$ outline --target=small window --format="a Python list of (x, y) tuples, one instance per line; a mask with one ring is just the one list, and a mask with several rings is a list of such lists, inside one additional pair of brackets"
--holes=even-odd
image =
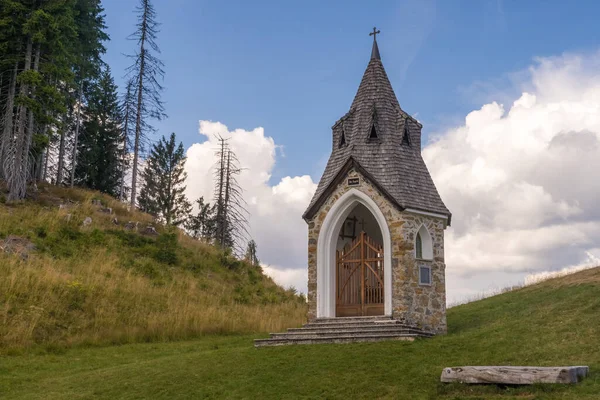
[(369, 139), (377, 139), (378, 137), (377, 132), (375, 126), (376, 125), (372, 125), (371, 131), (370, 132)]
[(427, 266), (422, 266), (420, 267), (419, 268), (419, 284), (422, 285), (431, 285), (431, 268)]
[(423, 224), (422, 224), (420, 228), (417, 232), (415, 240), (415, 252), (414, 254), (416, 259), (429, 260), (433, 260), (433, 245), (431, 236)]
[(406, 120), (404, 124), (404, 129), (402, 141), (402, 145), (410, 146), (410, 134), (408, 128), (408, 123)]
[(422, 250), (423, 250), (421, 234), (419, 233), (417, 233), (415, 246), (415, 250), (416, 254), (415, 255), (417, 259), (421, 259), (423, 258), (423, 254)]
[(341, 139), (340, 140), (340, 144), (339, 146), (340, 148), (346, 145), (346, 142), (345, 133), (346, 132), (342, 131)]

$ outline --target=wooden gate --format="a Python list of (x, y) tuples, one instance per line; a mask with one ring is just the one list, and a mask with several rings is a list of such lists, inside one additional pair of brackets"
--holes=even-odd
[(384, 273), (383, 265), (384, 261), (383, 252), (383, 247), (375, 242), (362, 231), (361, 234), (342, 250), (336, 252), (336, 317), (351, 316), (368, 316), (384, 314), (384, 286), (383, 279)]

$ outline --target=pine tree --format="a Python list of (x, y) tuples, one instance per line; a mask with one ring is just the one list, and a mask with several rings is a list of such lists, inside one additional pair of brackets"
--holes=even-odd
[(255, 241), (254, 240), (250, 240), (247, 247), (246, 252), (244, 259), (252, 265), (255, 266), (259, 266), (260, 262), (257, 257), (257, 246)]
[(142, 146), (148, 132), (154, 130), (149, 123), (149, 119), (161, 119), (165, 117), (164, 106), (160, 98), (163, 88), (158, 79), (164, 78), (163, 62), (153, 54), (161, 54), (156, 42), (159, 24), (156, 20), (156, 12), (150, 0), (139, 0), (140, 2), (136, 10), (138, 21), (136, 25), (136, 30), (130, 38), (136, 41), (139, 51), (133, 56), (134, 62), (129, 68), (130, 80), (135, 81), (136, 102), (135, 117), (136, 115), (135, 131), (133, 143), (133, 154), (131, 196), (130, 200), (132, 207), (136, 205), (138, 169), (138, 165)]
[(123, 167), (121, 153), (122, 140), (120, 123), (121, 119), (117, 92), (117, 88), (111, 75), (110, 69), (107, 65), (102, 72), (99, 81), (93, 84), (93, 90), (89, 95), (81, 137), (78, 144), (77, 153), (79, 161), (76, 166), (75, 175), (75, 181), (79, 186), (83, 186), (109, 194), (115, 197), (119, 195)]
[(204, 201), (204, 197), (201, 197), (196, 200), (198, 211), (197, 215), (190, 214), (185, 224), (185, 228), (189, 231), (191, 236), (196, 239), (200, 239), (207, 242), (211, 241), (214, 236), (215, 226), (215, 207), (209, 203)]
[(102, 43), (106, 38), (100, 0), (0, 0), (0, 83), (0, 107), (2, 111), (0, 131), (0, 177), (8, 181), (10, 202), (21, 199), (26, 195), (27, 184), (44, 176), (47, 171), (51, 155), (48, 147), (56, 142), (55, 135), (59, 134), (60, 140), (57, 174), (58, 182), (63, 184), (67, 163), (68, 148), (72, 144), (66, 139), (73, 137), (72, 132), (75, 111), (81, 107), (82, 102), (78, 100), (82, 81), (75, 79), (82, 76), (82, 71), (94, 70), (91, 64), (99, 65), (99, 56), (104, 50)]
[(104, 20), (103, 9), (99, 0), (77, 0), (75, 7), (75, 20), (77, 28), (78, 38), (74, 46), (74, 51), (76, 59), (74, 66), (75, 79), (78, 95), (75, 123), (74, 140), (71, 165), (70, 187), (74, 186), (77, 161), (78, 144), (82, 115), (81, 111), (86, 95), (86, 87), (93, 91), (90, 82), (102, 75), (102, 65), (101, 56), (106, 50), (102, 42), (108, 40), (108, 36), (104, 31), (106, 27)]
[(14, 95), (8, 102), (14, 107), (6, 107), (3, 123), (3, 173), (9, 188), (8, 201), (20, 200), (25, 196), (27, 183), (34, 178), (35, 153), (32, 148), (44, 142), (36, 139), (36, 135), (45, 130), (45, 126), (49, 123), (47, 116), (62, 111), (63, 102), (58, 92), (56, 82), (66, 83), (70, 81), (71, 72), (70, 53), (77, 34), (75, 27), (73, 11), (76, 0), (33, 0), (22, 2), (4, 0), (3, 5), (8, 5), (11, 10), (10, 17), (16, 25), (14, 32), (15, 50), (14, 57), (16, 69), (21, 71), (18, 75)]
[(9, 168), (10, 164), (8, 154), (9, 147), (13, 138), (13, 128), (16, 96), (18, 87), (17, 80), (20, 64), (22, 60), (21, 51), (23, 37), (22, 32), (22, 27), (26, 17), (27, 7), (19, 1), (9, 0), (0, 0), (0, 42), (0, 109), (2, 112), (0, 119), (2, 129), (0, 131), (0, 178), (6, 178), (5, 168)]
[(172, 133), (168, 141), (164, 137), (152, 147), (150, 155), (147, 159), (142, 174), (143, 187), (138, 198), (140, 209), (157, 217), (167, 225), (179, 226), (186, 221), (192, 208), (184, 193), (186, 188), (184, 184), (187, 177), (184, 167), (186, 159), (183, 144), (176, 145), (175, 133)]

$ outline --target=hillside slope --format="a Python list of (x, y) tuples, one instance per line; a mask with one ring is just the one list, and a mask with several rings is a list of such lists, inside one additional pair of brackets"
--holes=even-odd
[(301, 323), (305, 315), (305, 303), (300, 297), (279, 287), (258, 268), (237, 260), (211, 246), (192, 239), (176, 230), (168, 231), (155, 224), (157, 232), (144, 232), (152, 220), (151, 216), (137, 212), (128, 212), (125, 205), (98, 193), (78, 189), (70, 190), (45, 185), (35, 198), (18, 205), (0, 204), (0, 352), (31, 345), (60, 346), (76, 344), (102, 344), (189, 338), (208, 333), (235, 333), (266, 332)]
[[(46, 355), (28, 354), (4, 358), (0, 364), (0, 393), (6, 393), (8, 398), (107, 398), (141, 399), (146, 398), (181, 399), (194, 398), (259, 398), (263, 399), (328, 398), (456, 399), (600, 399), (600, 269), (596, 268), (450, 309), (448, 313), (449, 335), (412, 342), (389, 342), (340, 345), (288, 346), (277, 348), (254, 349), (251, 336), (209, 336), (198, 340), (163, 344), (139, 344), (103, 348), (73, 349), (64, 354)], [(549, 386), (515, 387), (443, 385), (438, 381), (443, 367), (461, 365), (590, 365), (590, 376), (575, 386)]]

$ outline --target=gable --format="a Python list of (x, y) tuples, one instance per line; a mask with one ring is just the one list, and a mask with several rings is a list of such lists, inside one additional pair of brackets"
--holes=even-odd
[[(315, 199), (315, 197), (302, 217), (306, 220), (311, 219), (319, 210), (331, 195), (340, 185), (345, 184), (351, 187), (359, 185), (360, 181), (355, 183), (350, 179), (365, 179), (373, 186), (393, 205), (401, 211), (405, 210), (394, 198), (391, 194), (387, 192), (384, 188), (377, 184), (377, 182), (357, 161), (350, 157), (340, 169), (336, 176), (331, 181), (327, 188)], [(361, 176), (358, 178), (350, 178), (349, 175), (354, 170)]]

